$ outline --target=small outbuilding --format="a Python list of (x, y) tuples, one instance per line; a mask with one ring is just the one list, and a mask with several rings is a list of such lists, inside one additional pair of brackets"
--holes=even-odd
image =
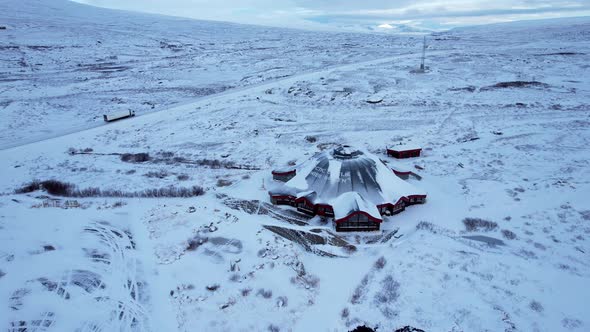
[(421, 153), (422, 148), (418, 146), (412, 145), (403, 145), (399, 144), (401, 145), (395, 145), (389, 148), (387, 148), (387, 154), (392, 157), (399, 159), (415, 157), (419, 157)]
[(411, 171), (405, 169), (398, 166), (392, 167), (392, 169), (394, 174), (402, 179), (408, 179), (409, 177), (412, 173)]
[(401, 179), (376, 156), (362, 150), (354, 150), (347, 146), (341, 146), (329, 152), (325, 151), (317, 153), (305, 162), (288, 170), (275, 171), (272, 176), (278, 181), (272, 184), (269, 192), (271, 203), (278, 205), (290, 205), (307, 214), (334, 218), (336, 231), (370, 231), (379, 230), (383, 215), (391, 215), (403, 211), (406, 206), (424, 203), (426, 199), (426, 194), (409, 183)]

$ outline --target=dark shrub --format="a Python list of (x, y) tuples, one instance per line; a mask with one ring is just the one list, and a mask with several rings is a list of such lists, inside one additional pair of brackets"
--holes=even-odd
[(490, 87), (495, 88), (507, 88), (536, 87), (549, 87), (549, 85), (548, 84), (536, 81), (510, 81), (506, 82), (500, 82)]
[(361, 299), (365, 294), (367, 292), (366, 289), (368, 285), (369, 279), (368, 275), (365, 275), (358, 286), (355, 289), (352, 294), (350, 302), (353, 304), (357, 304), (361, 303)]
[(478, 218), (464, 218), (463, 221), (467, 231), (476, 231), (480, 230), (485, 231), (491, 231), (497, 228), (498, 224), (495, 222)]
[(562, 321), (562, 326), (567, 329), (569, 329), (566, 331), (571, 331), (571, 330), (580, 328), (583, 324), (582, 323), (579, 319), (569, 318), (564, 318)]
[(505, 229), (501, 231), (503, 236), (507, 239), (511, 240), (516, 239), (516, 235), (514, 232)]
[(70, 192), (74, 186), (72, 184), (59, 181), (55, 180), (49, 180), (41, 182), (41, 186), (43, 189), (47, 191), (47, 193), (56, 196), (67, 196)]
[(199, 196), (204, 194), (204, 189), (199, 186), (194, 186), (189, 188), (181, 187), (179, 188), (173, 187), (154, 189), (147, 189), (141, 192), (137, 192), (136, 195), (138, 197), (150, 198), (159, 197), (190, 197)]
[(379, 270), (383, 269), (387, 262), (385, 258), (385, 257), (381, 256), (374, 264), (374, 267)]
[(344, 308), (341, 312), (341, 315), (342, 319), (345, 319), (349, 317), (350, 316), (350, 312), (348, 308)]
[(355, 253), (357, 251), (357, 247), (351, 244), (348, 244), (343, 247), (343, 248), (346, 253), (351, 254)]
[(192, 251), (196, 250), (199, 247), (207, 242), (208, 242), (208, 238), (204, 237), (197, 236), (194, 238), (189, 240), (187, 244), (186, 250), (188, 251)]
[(217, 183), (217, 187), (223, 187), (230, 186), (233, 182), (229, 180), (223, 179), (218, 179)]
[(214, 160), (206, 159), (202, 159), (197, 161), (198, 164), (204, 166), (208, 166), (212, 168), (220, 168), (222, 165), (222, 161), (216, 159)]
[(157, 171), (151, 171), (147, 173), (146, 173), (143, 175), (149, 178), (155, 178), (162, 179), (168, 176), (169, 174), (164, 170), (161, 170)]
[(207, 284), (206, 289), (210, 291), (215, 291), (220, 288), (220, 285), (218, 284), (210, 284), (212, 285), (208, 285)]
[(266, 290), (262, 288), (257, 291), (257, 295), (262, 296), (264, 298), (268, 299), (272, 297), (272, 290)]
[(194, 196), (200, 196), (205, 194), (205, 191), (202, 187), (198, 186), (194, 186), (192, 187), (191, 188), (191, 195)]
[(435, 229), (434, 225), (430, 222), (425, 221), (421, 221), (416, 225), (416, 229), (421, 230), (426, 230), (435, 233)]
[(352, 332), (373, 332), (377, 331), (373, 329), (364, 325), (360, 326), (358, 326), (353, 330), (349, 331)]
[(317, 276), (309, 274), (303, 277), (302, 278), (302, 279), (304, 283), (308, 288), (313, 289), (318, 288), (320, 281), (319, 277), (317, 277)]
[(125, 205), (126, 205), (126, 203), (122, 201), (118, 201), (114, 203), (113, 203), (112, 207), (115, 208), (121, 207)]
[(533, 310), (537, 312), (543, 312), (544, 309), (542, 305), (537, 301), (534, 300), (530, 302), (529, 307)]
[(180, 156), (176, 156), (172, 158), (172, 162), (177, 163), (183, 163), (187, 162), (187, 159), (183, 157)]
[(180, 181), (185, 181), (189, 179), (189, 175), (185, 174), (179, 174), (181, 175), (177, 175), (177, 179)]
[(399, 283), (395, 280), (394, 280), (392, 276), (388, 275), (382, 280), (381, 285), (382, 286), (381, 291), (376, 294), (375, 297), (376, 302), (382, 304), (389, 304), (397, 300), (399, 296)]
[(121, 161), (126, 162), (135, 163), (139, 163), (148, 161), (151, 159), (148, 153), (139, 153), (135, 154), (129, 153), (123, 153), (125, 154), (121, 154)]
[(55, 247), (51, 245), (44, 245), (43, 247), (44, 251), (54, 251), (55, 249)]
[(29, 183), (26, 184), (21, 187), (16, 189), (15, 192), (16, 194), (20, 194), (29, 193), (39, 190), (41, 185), (40, 181), (36, 180), (34, 180)]
[(76, 189), (76, 190), (69, 192), (71, 193), (67, 196), (76, 197), (125, 197), (119, 191), (120, 195), (116, 196), (113, 194), (109, 195), (109, 192), (107, 191), (103, 193), (100, 188), (93, 187), (89, 187), (91, 188), (85, 188), (80, 190)]
[(14, 191), (18, 194), (29, 193), (41, 189), (45, 190), (52, 195), (66, 197), (141, 197), (145, 198), (164, 197), (192, 197), (204, 195), (205, 191), (202, 187), (198, 186), (187, 187), (170, 187), (154, 189), (146, 189), (142, 191), (129, 192), (125, 192), (118, 190), (104, 190), (94, 187), (79, 189), (73, 184), (62, 182), (55, 180), (40, 181), (34, 181)]
[(425, 332), (424, 330), (416, 328), (409, 326), (404, 326), (404, 327), (397, 329), (393, 332)]
[(311, 136), (309, 135), (305, 137), (305, 140), (311, 143), (315, 143), (317, 141), (317, 137), (315, 136)]
[(160, 151), (158, 154), (162, 156), (164, 158), (172, 158), (174, 155), (174, 153), (169, 151)]

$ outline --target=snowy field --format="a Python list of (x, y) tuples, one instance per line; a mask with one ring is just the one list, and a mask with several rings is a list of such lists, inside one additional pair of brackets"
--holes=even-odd
[(133, 109), (139, 115), (159, 110), (200, 97), (241, 87), (254, 85), (328, 67), (399, 54), (416, 45), (419, 39), (367, 35), (320, 33), (191, 20), (100, 9), (61, 0), (5, 0), (0, 3), (0, 24), (7, 27), (0, 36), (0, 93), (2, 97), (0, 107), (5, 121), (0, 122), (0, 149), (55, 136), (65, 131), (72, 132), (99, 126), (104, 113)]
[[(389, 332), (408, 325), (428, 331), (590, 331), (590, 259), (590, 74), (590, 18), (493, 25), (455, 30), (428, 36), (427, 72), (418, 74), (421, 38), (383, 35), (328, 34), (205, 22), (111, 11), (56, 0), (16, 2), (0, 2), (0, 48), (1, 165), (0, 198), (0, 326), (7, 331), (346, 331), (364, 324)], [(349, 144), (376, 153), (391, 165), (412, 170), (422, 177), (408, 180), (428, 193), (427, 204), (411, 206), (400, 214), (385, 219), (380, 232), (339, 234), (329, 221), (307, 217), (290, 208), (269, 205), (270, 170), (303, 161), (319, 150), (332, 148), (337, 144)], [(422, 145), (423, 157), (398, 161), (384, 155), (386, 146), (400, 142)], [(32, 181), (58, 180), (76, 186), (56, 189), (56, 195), (23, 187)], [(101, 118), (105, 111), (135, 109), (140, 116), (104, 125)], [(187, 187), (192, 197), (150, 197), (176, 193)]]

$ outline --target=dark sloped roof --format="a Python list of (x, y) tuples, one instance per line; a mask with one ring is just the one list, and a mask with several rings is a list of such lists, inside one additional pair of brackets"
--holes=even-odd
[[(329, 152), (325, 151), (317, 153), (308, 160), (296, 167), (296, 175), (288, 181), (278, 185), (270, 191), (271, 195), (289, 195), (297, 197), (303, 197), (315, 204), (330, 204), (334, 209), (335, 215), (349, 214), (355, 211), (363, 211), (374, 217), (377, 204), (394, 204), (402, 197), (412, 195), (424, 195), (425, 193), (399, 178), (376, 156), (365, 151), (352, 150), (347, 147), (342, 147)], [(355, 193), (359, 195), (344, 195), (347, 193)]]
[(378, 201), (382, 199), (380, 195), (382, 189), (377, 178), (377, 168), (373, 159), (365, 157), (361, 155), (348, 159), (336, 159), (328, 153), (321, 153), (314, 158), (315, 166), (312, 171), (308, 173), (305, 179), (309, 186), (309, 189), (315, 191), (320, 199), (326, 202), (339, 196), (344, 193), (353, 191), (358, 193), (363, 197), (371, 201)]

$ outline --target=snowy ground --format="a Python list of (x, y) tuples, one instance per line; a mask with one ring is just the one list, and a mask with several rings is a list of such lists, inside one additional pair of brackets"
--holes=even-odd
[[(264, 331), (345, 331), (363, 323), (387, 332), (408, 324), (429, 331), (585, 331), (589, 330), (590, 232), (590, 151), (590, 139), (589, 18), (467, 28), (431, 36), (427, 73), (414, 73), (419, 57), (415, 40), (384, 36), (323, 34), (198, 22), (152, 16), (133, 16), (123, 25), (118, 18), (126, 14), (54, 1), (49, 4), (68, 13), (57, 26), (43, 28), (37, 10), (41, 2), (27, 1), (18, 16), (2, 11), (12, 42), (2, 38), (3, 56), (14, 60), (14, 43), (29, 63), (48, 61), (42, 66), (19, 69), (10, 62), (2, 62), (1, 100), (6, 121), (1, 122), (4, 147), (27, 142), (27, 134), (59, 137), (1, 150), (0, 210), (0, 325), (13, 332), (21, 328), (42, 331)], [(414, 206), (384, 222), (381, 234), (334, 234), (332, 224), (269, 205), (266, 191), (271, 169), (302, 160), (335, 143), (348, 143), (382, 155), (384, 160), (415, 171), (423, 178), (409, 180), (429, 193), (427, 204)], [(80, 189), (92, 187), (128, 192), (170, 186), (204, 186), (207, 194), (192, 198), (59, 198), (40, 192), (13, 194), (13, 190), (34, 179), (55, 179), (76, 184)], [(60, 135), (94, 123), (106, 108), (134, 108), (146, 115), (67, 135)], [(423, 145), (424, 157), (399, 162), (385, 156), (384, 147), (400, 141)], [(95, 74), (67, 69), (116, 54), (117, 65), (131, 69)], [(69, 36), (78, 36), (64, 49), (37, 55), (25, 45), (55, 45)], [(148, 153), (151, 159), (137, 164), (122, 161), (122, 153)], [(480, 218), (491, 222), (488, 228), (467, 229), (464, 218)], [(159, 46), (160, 42), (202, 45), (176, 52)], [(150, 114), (142, 101), (154, 101), (157, 111), (177, 102), (183, 105)], [(181, 92), (185, 86), (219, 90), (201, 94)], [(80, 15), (90, 17), (80, 30), (63, 30), (79, 26)], [(227, 91), (188, 103), (188, 99), (223, 90)], [(148, 21), (150, 33), (135, 34)], [(256, 79), (242, 79), (262, 70), (266, 73)], [(128, 54), (122, 59), (120, 44), (137, 45), (123, 48)], [(268, 69), (282, 65), (280, 73), (269, 74)], [(250, 50), (274, 46), (274, 51)], [(344, 40), (356, 47), (343, 47)]]
[(302, 72), (398, 54), (419, 43), (419, 38), (309, 32), (190, 20), (100, 9), (61, 0), (9, 0), (0, 2), (0, 24), (7, 27), (0, 36), (0, 93), (2, 97), (0, 107), (5, 121), (0, 122), (0, 148), (9, 147), (58, 135), (102, 125), (102, 114), (132, 109), (139, 115), (168, 108), (173, 105), (238, 87), (249, 86), (294, 75)]

